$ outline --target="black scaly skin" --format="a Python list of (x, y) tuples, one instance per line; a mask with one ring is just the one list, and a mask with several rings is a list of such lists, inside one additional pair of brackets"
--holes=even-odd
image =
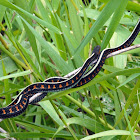
[(92, 72), (91, 72), (83, 76), (79, 83), (78, 83), (76, 87), (77, 87), (81, 86), (81, 82), (83, 86), (84, 85), (89, 82), (98, 74), (102, 67), (108, 54), (109, 54), (113, 52), (117, 52), (115, 51), (121, 50), (130, 46), (133, 42), (137, 36), (140, 31), (140, 18), (139, 20), (133, 31), (127, 40), (119, 46), (115, 48), (104, 49), (100, 54), (98, 61), (95, 65), (98, 65), (96, 66), (98, 67), (94, 66), (94, 68), (90, 70), (94, 71)]
[[(5, 107), (0, 109), (0, 118), (2, 119), (14, 117), (19, 115), (25, 111), (29, 103), (29, 95), (28, 97), (25, 93), (24, 95), (20, 96), (20, 100), (23, 102), (17, 102), (16, 106), (15, 104), (14, 107), (10, 108), (12, 107)], [(11, 111), (11, 113), (9, 109), (13, 109)]]
[[(50, 92), (64, 90), (68, 89), (76, 85), (80, 80), (86, 71), (88, 67), (89, 67), (91, 62), (97, 58), (100, 52), (100, 47), (95, 47), (95, 53), (91, 55), (92, 56), (88, 58), (80, 70), (73, 76), (69, 79), (63, 80), (60, 82), (49, 82), (37, 83), (30, 85), (22, 91), (16, 99), (10, 104), (6, 107), (2, 108), (0, 108), (0, 118), (2, 118), (2, 119), (14, 117), (21, 114), (27, 107), (29, 103), (29, 98), (36, 93), (41, 91)], [(40, 100), (40, 98), (37, 99)]]
[[(99, 57), (97, 62), (93, 68), (87, 73), (85, 75), (83, 74), (78, 82), (72, 87), (75, 88), (81, 86), (87, 83), (93, 79), (99, 72), (103, 65), (108, 54), (109, 54), (116, 51), (121, 50), (125, 48), (130, 46), (135, 39), (138, 34), (140, 30), (140, 18), (139, 21), (136, 26), (129, 38), (121, 45), (118, 47), (110, 49), (106, 49), (102, 51)], [(14, 110), (16, 105), (19, 105), (23, 100), (23, 98), (20, 99), (19, 98), (17, 102), (14, 106), (13, 104), (10, 106), (0, 109), (0, 118), (4, 118), (8, 117), (9, 118), (15, 116), (16, 116), (22, 113), (24, 111), (21, 111), (17, 112), (19, 111)], [(47, 93), (47, 91), (41, 88), (40, 88), (33, 90), (28, 90), (27, 88), (29, 87), (27, 87), (25, 93), (26, 94), (22, 93), (24, 94), (21, 96), (26, 95), (29, 101), (29, 97), (30, 97), (34, 94), (39, 92), (43, 92), (42, 95), (32, 102), (32, 103), (35, 102), (39, 101), (43, 98), (44, 98)], [(14, 112), (15, 111), (15, 115), (13, 112), (12, 116), (11, 114), (7, 112), (8, 114), (4, 115), (6, 114), (1, 114), (2, 110), (4, 109), (6, 112), (7, 108), (9, 112), (9, 108), (13, 108)], [(59, 80), (64, 82), (68, 79), (62, 78), (60, 76)], [(28, 89), (33, 89), (33, 85), (36, 85), (34, 84)], [(50, 78), (47, 82), (49, 81), (50, 82), (53, 78), (52, 79)], [(26, 109), (27, 105), (26, 105), (24, 110)], [(44, 83), (41, 84), (44, 85)], [(27, 102), (26, 102), (27, 104), (29, 103)], [(56, 79), (57, 81), (57, 78)], [(65, 90), (65, 87), (64, 88)]]
[[(102, 67), (108, 54), (109, 54), (116, 51), (121, 50), (130, 46), (133, 42), (137, 36), (140, 30), (140, 18), (139, 20), (133, 31), (129, 37), (124, 43), (117, 47), (116, 48), (106, 49), (102, 51), (99, 57), (100, 58), (97, 63), (93, 66), (95, 68), (93, 68), (86, 74), (82, 77), (82, 79), (72, 88), (76, 88), (84, 85), (91, 81), (94, 77), (98, 74)], [(47, 92), (43, 92), (39, 97), (38, 95), (38, 98), (34, 100), (35, 102), (38, 101), (42, 100), (47, 94)], [(59, 76), (58, 80), (56, 77), (55, 81), (59, 80), (65, 80), (65, 78), (61, 77), (61, 79), (60, 78)], [(53, 78), (50, 78), (45, 81), (45, 82), (50, 81), (48, 82), (53, 82), (50, 80), (53, 80)]]
[[(52, 77), (50, 78), (49, 78), (44, 81), (45, 83), (49, 82), (54, 83), (61, 82), (67, 80), (68, 80), (68, 78), (60, 77)], [(42, 99), (47, 95), (47, 91), (45, 94), (45, 92), (43, 93), (34, 100), (31, 102), (29, 103), (32, 104), (38, 102)], [(10, 104), (7, 106), (11, 106), (15, 104), (16, 104), (19, 99), (20, 95), (24, 94), (23, 93), (22, 91), (18, 96), (19, 97), (15, 97), (17, 98)], [(93, 51), (92, 54), (95, 53), (97, 54), (100, 50), (102, 48), (100, 46), (96, 46)], [(30, 92), (30, 97), (33, 97), (31, 96), (35, 94), (32, 92)], [(94, 60), (97, 59), (96, 57)], [(97, 58), (99, 55), (98, 53), (98, 55)]]

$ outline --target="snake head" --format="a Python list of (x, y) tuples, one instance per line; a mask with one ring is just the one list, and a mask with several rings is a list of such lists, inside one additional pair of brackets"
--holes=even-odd
[(95, 46), (92, 52), (92, 55), (94, 53), (98, 55), (100, 54), (101, 48), (98, 44), (97, 46)]

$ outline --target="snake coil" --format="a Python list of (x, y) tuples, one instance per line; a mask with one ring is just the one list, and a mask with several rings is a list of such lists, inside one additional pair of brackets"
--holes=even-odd
[[(119, 46), (115, 48), (104, 49), (100, 54), (100, 48), (99, 46), (95, 47), (93, 54), (86, 60), (82, 67), (75, 75), (68, 79), (67, 78), (59, 77), (53, 77), (48, 79), (43, 82), (40, 82), (30, 85), (23, 90), (17, 97), (13, 102), (6, 107), (2, 108), (0, 108), (0, 118), (2, 118), (2, 119), (14, 117), (21, 114), (23, 112), (24, 112), (27, 107), (28, 106), (30, 97), (39, 92), (42, 92), (42, 94), (30, 103), (34, 103), (39, 101), (43, 98), (45, 97), (48, 92), (54, 92), (62, 90), (65, 90), (71, 88), (75, 88), (84, 85), (90, 81), (98, 74), (102, 67), (106, 59), (107, 55), (113, 52), (115, 52), (119, 50), (121, 50), (130, 46), (137, 36), (140, 30), (140, 18), (132, 33), (128, 39), (122, 44)], [(85, 74), (86, 71), (90, 65), (96, 58), (97, 60), (97, 61), (95, 65)]]

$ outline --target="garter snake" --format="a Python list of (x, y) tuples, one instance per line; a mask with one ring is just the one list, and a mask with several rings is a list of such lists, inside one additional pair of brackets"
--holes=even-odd
[[(68, 79), (67, 78), (59, 77), (53, 77), (48, 79), (43, 82), (33, 84), (25, 88), (13, 102), (8, 106), (0, 109), (0, 118), (8, 118), (16, 116), (22, 113), (27, 107), (29, 102), (29, 98), (33, 95), (38, 92), (43, 92), (42, 95), (41, 95), (35, 99), (32, 103), (40, 101), (45, 95), (46, 97), (47, 92), (51, 92), (69, 89), (70, 88), (75, 88), (83, 85), (89, 82), (90, 81), (98, 74), (102, 67), (105, 61), (108, 54), (118, 51), (130, 46), (135, 39), (138, 34), (140, 30), (140, 20), (139, 20), (133, 31), (130, 36), (124, 43), (119, 46), (115, 48), (104, 49), (100, 54), (99, 53), (99, 48), (98, 46), (96, 51), (95, 49), (95, 53), (92, 54), (91, 57), (88, 58), (82, 67), (75, 75)], [(95, 65), (95, 66), (92, 67), (90, 71), (85, 74), (86, 71), (90, 64), (97, 56), (98, 58), (98, 59)]]
[[(85, 62), (81, 68), (75, 75), (68, 79), (55, 82), (40, 82), (30, 85), (27, 87), (21, 92), (16, 100), (6, 107), (0, 109), (0, 118), (8, 118), (16, 116), (22, 113), (26, 108), (28, 104), (29, 100), (30, 97), (34, 94), (41, 91), (49, 92), (53, 92), (65, 90), (73, 87), (81, 80), (82, 76), (83, 76), (90, 65), (91, 62), (97, 58), (100, 53), (100, 48), (98, 45), (96, 48), (95, 46), (94, 52)], [(14, 104), (16, 105), (13, 105)]]

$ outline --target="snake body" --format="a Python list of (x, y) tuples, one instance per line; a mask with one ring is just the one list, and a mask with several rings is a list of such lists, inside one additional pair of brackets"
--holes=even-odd
[(53, 92), (65, 90), (73, 87), (79, 82), (86, 71), (90, 65), (91, 62), (97, 58), (100, 52), (100, 47), (96, 47), (93, 54), (87, 59), (81, 68), (75, 75), (70, 78), (60, 82), (61, 81), (53, 82), (40, 82), (30, 85), (27, 87), (21, 92), (16, 100), (6, 107), (0, 109), (0, 118), (8, 118), (16, 116), (20, 114), (26, 109), (29, 102), (29, 98), (36, 93), (39, 92), (45, 91), (46, 92)]
[[(124, 43), (119, 46), (115, 48), (104, 49), (99, 55), (100, 49), (100, 47), (97, 47), (92, 55), (86, 61), (82, 67), (75, 75), (68, 79), (67, 78), (59, 77), (53, 77), (48, 79), (43, 82), (36, 83), (29, 86), (24, 89), (19, 95), (11, 104), (6, 107), (0, 109), (0, 118), (8, 118), (16, 116), (22, 113), (27, 107), (29, 103), (29, 98), (35, 94), (39, 92), (42, 92), (42, 94), (30, 103), (34, 103), (39, 101), (43, 98), (45, 97), (48, 92), (52, 92), (69, 89), (70, 88), (75, 88), (84, 85), (90, 81), (98, 74), (102, 67), (105, 61), (108, 54), (118, 51), (130, 46), (137, 36), (140, 30), (140, 18), (139, 20), (133, 31), (130, 36)], [(92, 61), (96, 59), (97, 58), (98, 58), (96, 64), (92, 67), (90, 71), (85, 74), (85, 73)]]

